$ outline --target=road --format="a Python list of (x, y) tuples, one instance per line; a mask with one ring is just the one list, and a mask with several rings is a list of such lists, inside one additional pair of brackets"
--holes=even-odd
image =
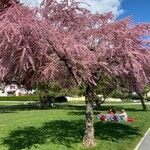
[(135, 149), (136, 150), (150, 150), (150, 127), (149, 129), (145, 134), (144, 136), (139, 143)]

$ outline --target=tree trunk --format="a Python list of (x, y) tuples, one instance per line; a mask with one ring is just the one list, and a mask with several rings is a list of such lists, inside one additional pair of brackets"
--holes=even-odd
[(132, 92), (130, 90), (128, 93), (129, 97), (132, 97)]
[(86, 105), (86, 126), (85, 133), (83, 139), (83, 145), (86, 147), (94, 147), (96, 145), (95, 142), (94, 133), (93, 118), (93, 95), (94, 93), (92, 87), (88, 86), (86, 89), (85, 101)]
[(143, 110), (143, 111), (147, 111), (147, 107), (145, 103), (144, 98), (142, 95), (143, 94), (138, 94), (140, 98), (142, 104)]
[(147, 99), (148, 97), (148, 93), (147, 91), (145, 95), (146, 97)]

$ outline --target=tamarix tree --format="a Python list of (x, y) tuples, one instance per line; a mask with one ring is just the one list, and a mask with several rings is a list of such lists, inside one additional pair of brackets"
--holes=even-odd
[(98, 82), (104, 79), (103, 77), (104, 73), (110, 80), (108, 82), (112, 81), (122, 88), (130, 88), (131, 90), (141, 94), (145, 85), (150, 83), (150, 46), (148, 41), (146, 41), (146, 36), (149, 36), (150, 32), (150, 24), (144, 24), (132, 25), (129, 18), (119, 21), (115, 21), (111, 13), (103, 14), (93, 14), (85, 8), (81, 8), (80, 4), (74, 0), (64, 0), (60, 1), (54, 0), (43, 0), (39, 9), (32, 9), (22, 4), (15, 0), (0, 1), (0, 74), (1, 80), (13, 80), (15, 79), (28, 85), (33, 85), (42, 82), (47, 82), (56, 81), (60, 83), (64, 86), (67, 85), (68, 81), (74, 80), (79, 87), (83, 83), (86, 87), (85, 99), (86, 105), (86, 127), (85, 134), (83, 138), (83, 145), (86, 147), (91, 147), (95, 146), (94, 130), (93, 123), (93, 114), (94, 90), (97, 86)]

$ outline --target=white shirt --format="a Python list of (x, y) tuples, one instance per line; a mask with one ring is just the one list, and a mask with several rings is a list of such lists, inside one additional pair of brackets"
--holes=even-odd
[(128, 117), (126, 112), (121, 113), (120, 115), (124, 121), (127, 121)]

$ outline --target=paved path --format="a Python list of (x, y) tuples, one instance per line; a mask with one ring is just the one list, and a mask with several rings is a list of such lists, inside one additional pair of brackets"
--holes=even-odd
[(145, 134), (144, 136), (139, 143), (135, 149), (136, 150), (150, 150), (150, 127), (149, 129)]

